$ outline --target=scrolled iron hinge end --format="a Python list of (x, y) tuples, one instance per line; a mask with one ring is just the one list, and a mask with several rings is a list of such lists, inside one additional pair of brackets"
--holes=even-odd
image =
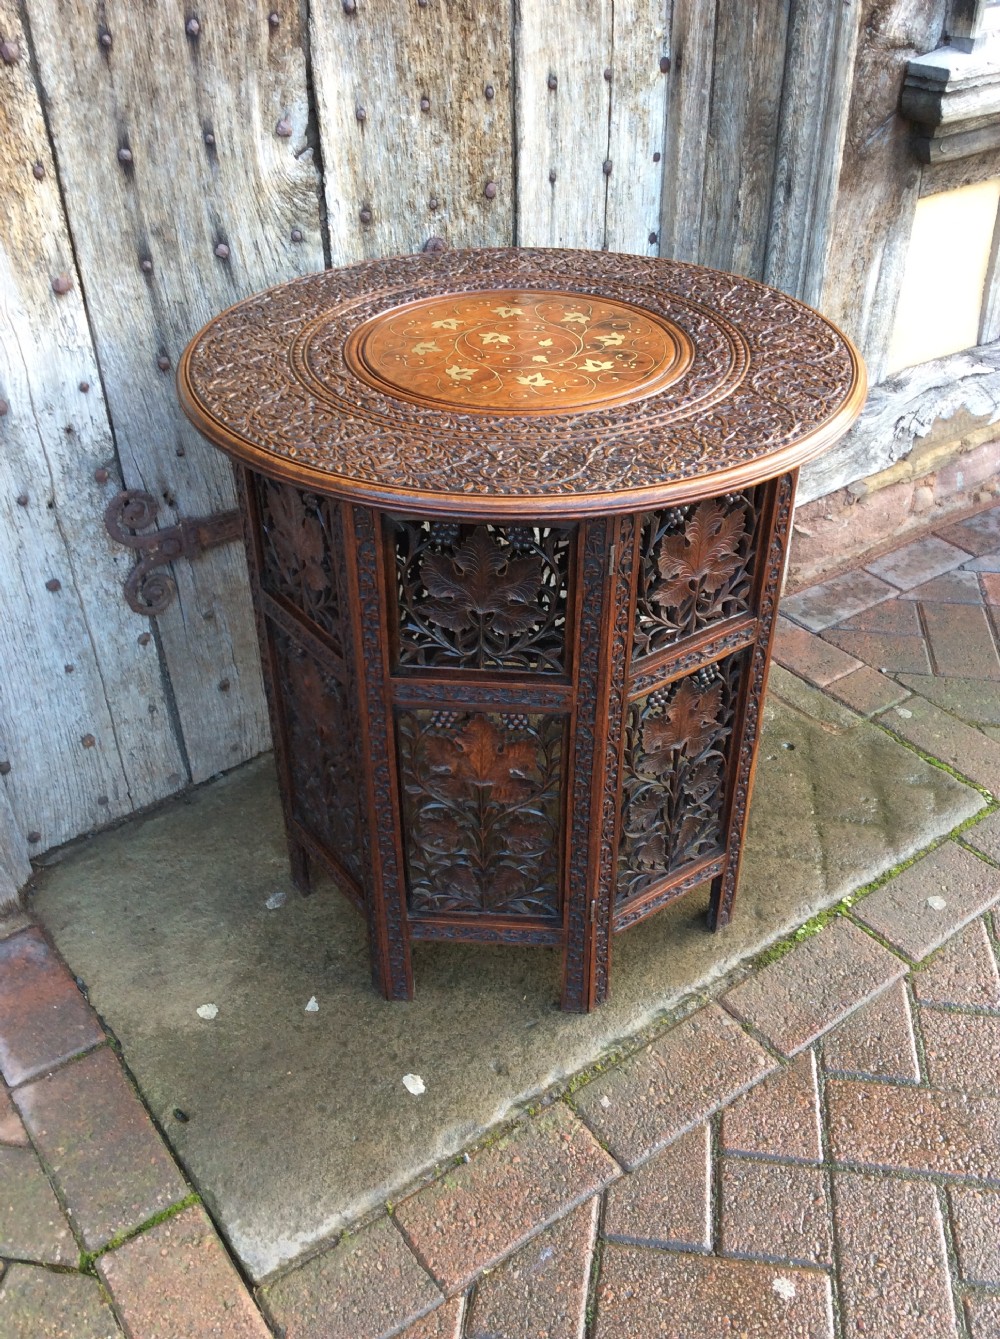
[(179, 557), (193, 559), (209, 549), (241, 538), (241, 523), (239, 510), (233, 510), (204, 517), (182, 519), (174, 526), (143, 535), (134, 532), (154, 527), (159, 508), (153, 495), (140, 490), (123, 490), (110, 500), (104, 512), (105, 527), (115, 541), (143, 555), (124, 583), (123, 592), (129, 607), (138, 614), (153, 617), (164, 612), (176, 594), (176, 585), (172, 576), (162, 569)]

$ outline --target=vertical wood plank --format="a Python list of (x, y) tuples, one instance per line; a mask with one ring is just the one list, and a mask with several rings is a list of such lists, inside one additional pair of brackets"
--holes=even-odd
[[(277, 26), (269, 24), (267, 6), (234, 6), (207, 0), (195, 11), (179, 0), (137, 6), (129, 0), (62, 0), (30, 5), (31, 33), (46, 98), (62, 184), (127, 488), (144, 488), (161, 502), (160, 524), (233, 506), (234, 494), (230, 465), (188, 426), (177, 406), (171, 370), (185, 342), (199, 325), (228, 304), (266, 285), (322, 265), (317, 168), (312, 160), (301, 12), (296, 5), (279, 6)], [(197, 781), (252, 755), (267, 744), (267, 728), (243, 553), (234, 544), (174, 567), (179, 598), (156, 620), (193, 777)]]
[(897, 112), (907, 61), (934, 48), (940, 39), (946, 8), (945, 0), (863, 0), (859, 42), (821, 306), (860, 345), (873, 383), (883, 376), (895, 309), (919, 187), (920, 166), (909, 146), (910, 126)]
[(708, 114), (714, 67), (714, 41), (717, 0), (674, 0), (670, 30), (671, 68), (668, 77), (659, 249), (660, 255), (692, 263), (699, 261), (703, 190), (708, 143)]
[(775, 152), (784, 69), (789, 0), (753, 0), (747, 3), (720, 5), (717, 10), (713, 75), (702, 208), (699, 257), (701, 263), (756, 278), (763, 276), (774, 174)]
[(603, 167), (609, 156), (609, 122), (611, 106), (611, 83), (604, 77), (613, 60), (613, 5), (585, 0), (562, 0), (556, 16), (552, 6), (521, 0), (515, 26), (517, 109), (517, 172), (518, 194), (517, 245), (601, 248), (606, 240), (608, 180)]
[(773, 194), (764, 273), (765, 281), (814, 305), (820, 300), (828, 250), (831, 242), (831, 222), (843, 152), (861, 8), (860, 0), (843, 0), (835, 5), (826, 0), (793, 0), (789, 23), (787, 56), (778, 132)]
[(27, 844), (19, 828), (4, 787), (0, 785), (0, 914), (18, 905), (18, 894), (31, 876), (31, 867), (29, 862)]
[(611, 251), (656, 255), (658, 251), (665, 137), (668, 71), (660, 68), (661, 59), (669, 59), (669, 9), (659, 0), (615, 0), (613, 7), (613, 40), (610, 126), (608, 159), (612, 168), (608, 181), (605, 245)]
[[(119, 595), (132, 558), (114, 549), (100, 522), (103, 505), (116, 488), (114, 450), (106, 407), (24, 31), (14, 0), (0, 0), (0, 28), (20, 58), (0, 67), (0, 175), (6, 184), (0, 248), (0, 517), (0, 750), (5, 812), (0, 840), (11, 845), (2, 867), (8, 880), (24, 875), (26, 851), (35, 854), (159, 799), (184, 783), (185, 771), (162, 685), (155, 641), (138, 644), (149, 623), (131, 613)], [(98, 482), (94, 472), (109, 467), (108, 482)]]
[(421, 250), (430, 237), (440, 237), (450, 246), (510, 245), (513, 239), (514, 204), (510, 1), (444, 0), (390, 5), (361, 0), (351, 7), (325, 0), (311, 6), (313, 68), (326, 174), (326, 201), (333, 264)]

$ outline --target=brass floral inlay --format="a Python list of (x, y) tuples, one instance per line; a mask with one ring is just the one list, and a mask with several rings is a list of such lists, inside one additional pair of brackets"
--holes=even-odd
[(675, 326), (658, 315), (623, 302), (590, 295), (548, 291), (494, 290), (436, 297), (388, 310), (359, 327), (344, 347), (348, 365), (365, 380), (403, 398), (470, 410), (521, 413), (574, 411), (648, 396), (678, 378), (690, 363), (693, 351), (690, 340)]

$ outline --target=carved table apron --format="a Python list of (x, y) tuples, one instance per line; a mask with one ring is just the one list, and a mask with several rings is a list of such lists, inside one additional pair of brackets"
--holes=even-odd
[(307, 891), (314, 861), (367, 916), (374, 981), (387, 998), (410, 998), (413, 938), (561, 946), (563, 1008), (585, 1011), (608, 997), (612, 935), (710, 880), (710, 925), (718, 929), (732, 913), (798, 466), (839, 438), (864, 402), (864, 367), (849, 341), (819, 314), (788, 297), (739, 277), (654, 258), (573, 251), (487, 250), (400, 257), (307, 276), (240, 303), (207, 325), (188, 346), (177, 373), (181, 403), (201, 433), (235, 458), (294, 882)]

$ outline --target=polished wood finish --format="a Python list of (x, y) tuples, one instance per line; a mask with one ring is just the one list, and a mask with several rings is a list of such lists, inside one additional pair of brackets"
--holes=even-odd
[[(294, 879), (305, 890), (318, 860), (367, 918), (375, 985), (391, 999), (412, 995), (411, 940), (444, 939), (562, 947), (562, 1007), (585, 1011), (608, 997), (613, 936), (695, 887), (711, 882), (709, 924), (718, 929), (732, 916), (798, 462), (845, 427), (863, 399), (863, 373), (851, 345), (820, 317), (781, 295), (730, 276), (626, 256), (486, 252), (455, 256), (441, 269), (405, 256), (295, 283), (226, 312), (190, 345), (179, 374), (185, 406), (210, 439), (235, 455)], [(548, 368), (544, 386), (530, 380), (530, 365)]]
[(343, 346), (348, 367), (374, 386), (421, 405), (479, 413), (539, 414), (568, 413), (630, 402), (664, 389), (690, 366), (694, 351), (692, 340), (675, 324), (628, 303), (578, 294), (524, 290), (493, 290), (420, 300), (379, 314), (351, 334)]

